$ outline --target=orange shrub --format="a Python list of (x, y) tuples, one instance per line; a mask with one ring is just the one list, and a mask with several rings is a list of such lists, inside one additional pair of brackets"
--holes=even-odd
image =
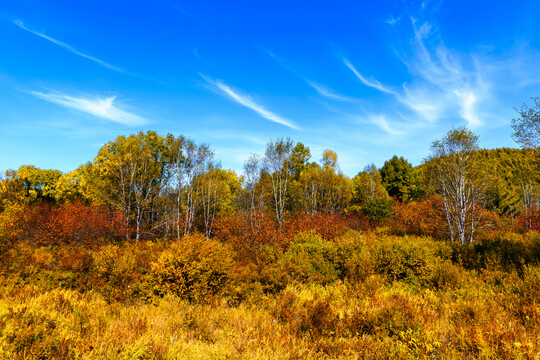
[(521, 214), (517, 217), (516, 226), (518, 230), (525, 231), (529, 230), (540, 231), (540, 209), (536, 207), (531, 208), (527, 209)]
[(443, 205), (439, 197), (431, 196), (419, 202), (399, 203), (396, 205), (394, 218), (391, 222), (391, 226), (396, 233), (401, 234), (408, 234), (422, 236), (431, 236), (437, 238), (442, 238), (447, 231), (448, 226), (441, 211)]
[(247, 216), (241, 213), (236, 213), (233, 215), (216, 219), (214, 226), (216, 237), (224, 241), (232, 247), (236, 253), (238, 258), (241, 262), (252, 261), (256, 260), (260, 252), (261, 247), (268, 245), (282, 247), (281, 238), (278, 228), (271, 217), (265, 214), (256, 214), (251, 222)]
[(323, 239), (330, 240), (334, 239), (344, 234), (347, 230), (352, 228), (357, 229), (365, 229), (369, 228), (369, 222), (365, 219), (355, 215), (343, 215), (332, 213), (321, 213), (314, 215), (310, 215), (303, 212), (299, 212), (284, 221), (282, 231), (288, 243), (293, 240), (296, 235), (300, 233), (305, 233), (313, 231), (317, 232)]
[[(396, 206), (394, 219), (389, 221), (389, 225), (397, 235), (407, 234), (421, 236), (430, 236), (439, 239), (445, 239), (449, 237), (448, 225), (444, 213), (444, 206), (441, 199), (436, 196), (431, 196), (419, 202), (401, 203)], [(482, 209), (482, 215), (480, 221), (475, 227), (475, 239), (484, 238), (509, 227), (505, 220), (500, 218), (499, 215), (494, 212)]]
[(369, 229), (368, 221), (358, 216), (323, 213), (312, 216), (301, 211), (284, 219), (281, 229), (269, 214), (259, 214), (255, 216), (252, 224), (247, 216), (241, 213), (237, 213), (231, 216), (217, 219), (214, 227), (216, 236), (231, 245), (241, 260), (246, 261), (256, 261), (260, 255), (260, 249), (264, 246), (274, 246), (284, 251), (299, 233), (308, 233), (314, 231), (320, 235), (323, 239), (332, 240), (342, 235), (349, 229)]

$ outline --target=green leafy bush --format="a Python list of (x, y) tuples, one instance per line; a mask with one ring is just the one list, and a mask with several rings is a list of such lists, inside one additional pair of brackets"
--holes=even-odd
[(385, 198), (378, 198), (364, 202), (361, 210), (364, 215), (376, 222), (380, 222), (385, 219), (389, 218), (393, 215), (394, 211), (394, 203), (392, 200)]

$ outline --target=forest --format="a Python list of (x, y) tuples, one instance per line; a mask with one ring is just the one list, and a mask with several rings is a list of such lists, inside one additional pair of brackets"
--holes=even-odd
[(0, 359), (353, 359), (426, 358), (537, 359), (540, 351), (540, 171), (537, 151), (523, 114), (514, 121), (514, 136), (524, 149), (480, 149), (478, 136), (465, 127), (451, 129), (444, 137), (433, 142), (423, 163), (414, 167), (403, 157), (393, 156), (380, 169), (371, 163), (351, 179), (340, 171), (338, 154), (330, 149), (312, 155), (308, 146), (285, 137), (269, 140), (264, 154), (251, 154), (241, 174), (222, 168), (212, 148), (182, 135), (161, 135), (151, 131), (116, 138), (101, 148), (93, 160), (68, 173), (27, 165), (5, 172), (0, 188)]

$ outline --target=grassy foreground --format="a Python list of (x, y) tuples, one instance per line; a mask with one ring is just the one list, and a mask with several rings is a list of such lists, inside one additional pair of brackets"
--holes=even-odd
[(540, 359), (540, 269), (538, 265), (539, 236), (535, 234), (503, 236), (471, 247), (456, 247), (427, 238), (394, 236), (350, 231), (339, 238), (326, 240), (313, 233), (300, 235), (285, 249), (261, 249), (263, 256), (251, 262), (241, 262), (234, 250), (216, 241), (202, 247), (200, 238), (187, 238), (181, 246), (176, 242), (145, 242), (95, 246), (91, 248), (15, 246), (2, 266), (0, 289), (0, 359), (390, 359), (438, 358), (443, 359)]

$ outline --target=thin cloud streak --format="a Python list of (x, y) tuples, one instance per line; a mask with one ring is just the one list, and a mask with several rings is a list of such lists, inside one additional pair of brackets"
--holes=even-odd
[(305, 82), (309, 86), (315, 90), (318, 94), (322, 96), (330, 99), (335, 100), (346, 102), (354, 102), (358, 100), (338, 93), (331, 89), (327, 87), (310, 80), (301, 74), (290, 66), (284, 63), (285, 62), (273, 53), (265, 49), (262, 50), (265, 52), (277, 62), (281, 67), (290, 72)]
[(358, 100), (344, 95), (342, 95), (324, 86), (311, 81), (305, 78), (302, 79), (317, 92), (321, 96), (335, 100), (347, 102), (354, 102)]
[(201, 76), (206, 82), (215, 87), (230, 98), (239, 104), (245, 107), (250, 109), (258, 114), (262, 117), (268, 120), (288, 127), (297, 130), (302, 130), (296, 126), (293, 122), (274, 113), (267, 110), (262, 106), (258, 104), (253, 100), (251, 96), (242, 94), (234, 90), (223, 82), (219, 80), (214, 80), (206, 76), (201, 74)]
[(405, 134), (405, 132), (398, 130), (397, 130), (392, 126), (389, 124), (384, 115), (370, 115), (369, 118), (370, 122), (378, 127), (385, 132), (391, 135), (401, 135)]
[(55, 92), (51, 93), (46, 93), (35, 91), (29, 91), (30, 94), (44, 100), (64, 107), (73, 109), (104, 119), (118, 123), (131, 126), (143, 125), (148, 122), (146, 119), (119, 108), (114, 103), (116, 97), (114, 96), (102, 98), (97, 97), (93, 98), (85, 97), (77, 97)]
[(48, 36), (44, 34), (26, 27), (22, 21), (18, 20), (14, 20), (13, 23), (19, 27), (31, 33), (49, 41), (71, 52), (72, 53), (90, 60), (110, 69), (114, 70), (118, 72), (124, 72), (124, 70), (122, 69), (107, 63), (101, 60), (91, 56), (83, 53), (77, 50), (70, 46), (70, 45)]
[(393, 90), (389, 89), (382, 85), (379, 81), (375, 80), (371, 81), (368, 80), (359, 73), (356, 68), (352, 65), (348, 59), (343, 59), (343, 63), (349, 68), (362, 83), (369, 87), (371, 87), (383, 92), (391, 94), (396, 95), (396, 94)]

